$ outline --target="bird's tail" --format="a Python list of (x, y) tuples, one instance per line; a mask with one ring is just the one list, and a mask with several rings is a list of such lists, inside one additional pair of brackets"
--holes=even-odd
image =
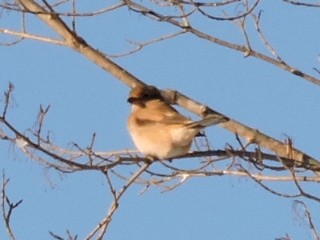
[(230, 119), (224, 116), (219, 114), (211, 114), (198, 121), (195, 121), (189, 124), (189, 127), (206, 127), (222, 123), (223, 122), (225, 122), (229, 120)]

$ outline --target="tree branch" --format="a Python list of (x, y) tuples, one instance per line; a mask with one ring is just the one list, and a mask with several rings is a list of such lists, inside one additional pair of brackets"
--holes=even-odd
[(2, 195), (1, 199), (2, 213), (6, 228), (6, 229), (11, 240), (15, 240), (16, 238), (12, 229), (11, 224), (11, 217), (14, 210), (16, 208), (21, 204), (23, 200), (19, 200), (18, 202), (14, 203), (12, 203), (7, 195), (6, 189), (9, 182), (9, 179), (6, 178), (4, 173), (3, 172), (2, 181)]
[(129, 187), (147, 170), (150, 165), (150, 163), (146, 163), (139, 168), (127, 181), (120, 191), (117, 193), (111, 182), (109, 175), (106, 172), (106, 176), (108, 184), (110, 188), (110, 190), (114, 197), (114, 200), (110, 207), (108, 212), (106, 216), (98, 225), (85, 239), (86, 240), (91, 240), (99, 231), (100, 233), (97, 239), (102, 240), (111, 221), (113, 216), (119, 207), (120, 200)]
[(115, 77), (131, 87), (133, 87), (140, 84), (144, 85), (140, 80), (115, 63), (109, 59), (105, 57), (105, 55), (101, 53), (97, 50), (93, 48), (74, 32), (62, 21), (60, 17), (53, 12), (48, 11), (33, 0), (19, 0), (19, 1), (26, 11), (35, 14), (44, 22), (61, 36), (62, 36), (65, 41), (65, 44), (76, 51), (79, 52), (95, 63), (100, 66)]
[[(207, 106), (197, 102), (177, 91), (168, 89), (168, 90), (163, 91), (162, 95), (169, 103), (173, 104), (177, 104), (192, 112), (197, 115), (202, 116), (215, 115), (224, 117), (229, 120), (224, 122), (220, 124), (220, 126), (246, 139), (250, 143), (255, 143), (259, 146), (266, 148), (276, 153), (278, 156), (288, 158), (288, 144), (275, 139), (263, 133), (256, 129), (251, 128), (216, 111), (212, 109)], [(306, 169), (312, 170), (319, 175), (320, 171), (320, 162), (314, 158), (303, 152), (297, 149), (292, 147), (290, 153), (292, 159), (292, 163), (298, 167), (302, 167)]]
[(65, 42), (64, 42), (60, 40), (50, 38), (46, 37), (39, 36), (32, 34), (21, 32), (14, 31), (7, 29), (0, 29), (0, 33), (16, 36), (20, 37), (22, 39), (29, 39), (38, 41), (45, 42), (58, 45), (65, 46), (66, 46)]
[(182, 24), (178, 21), (170, 17), (161, 14), (147, 7), (133, 1), (126, 0), (126, 3), (130, 9), (134, 11), (142, 14), (158, 21), (163, 21), (168, 23), (179, 28), (184, 29), (198, 37), (219, 45), (223, 46), (227, 48), (241, 52), (247, 57), (250, 56), (257, 58), (273, 65), (279, 68), (289, 72), (306, 80), (316, 85), (320, 85), (320, 80), (310, 75), (303, 72), (296, 68), (289, 65), (284, 62), (278, 60), (256, 51), (245, 46), (233, 43), (216, 37), (208, 34), (195, 28), (189, 26), (187, 27)]

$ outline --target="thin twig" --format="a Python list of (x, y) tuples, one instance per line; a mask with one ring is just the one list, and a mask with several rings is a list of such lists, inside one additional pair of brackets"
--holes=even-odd
[(7, 91), (5, 93), (5, 104), (4, 109), (2, 114), (2, 118), (4, 118), (5, 120), (7, 112), (9, 107), (11, 103), (12, 96), (11, 95), (14, 90), (14, 85), (11, 83), (9, 83), (9, 87)]
[(275, 49), (269, 42), (266, 38), (261, 28), (260, 20), (262, 12), (263, 11), (259, 11), (258, 16), (252, 13), (251, 15), (253, 18), (255, 22), (256, 29), (259, 35), (261, 40), (266, 48), (281, 62), (284, 62), (278, 53)]
[(298, 1), (288, 0), (282, 0), (285, 2), (289, 3), (293, 5), (307, 7), (320, 7), (320, 4), (318, 3), (314, 3), (316, 4), (302, 2)]
[(19, 200), (18, 202), (14, 203), (12, 203), (7, 195), (6, 189), (9, 182), (9, 178), (8, 180), (3, 172), (2, 181), (2, 195), (1, 199), (2, 213), (6, 228), (6, 229), (11, 240), (15, 240), (16, 238), (12, 229), (11, 224), (11, 217), (14, 210), (16, 208), (21, 204), (23, 200)]
[(28, 39), (35, 40), (43, 42), (45, 42), (58, 45), (66, 46), (67, 44), (63, 41), (51, 38), (40, 36), (33, 34), (23, 32), (19, 32), (7, 29), (0, 29), (0, 33), (16, 36), (20, 37), (22, 39)]
[(110, 207), (108, 212), (106, 216), (98, 225), (85, 239), (88, 240), (92, 239), (100, 230), (100, 235), (96, 238), (99, 240), (103, 239), (104, 236), (109, 225), (112, 220), (112, 218), (119, 206), (119, 202), (121, 198), (130, 186), (138, 179), (140, 175), (144, 173), (150, 165), (150, 163), (146, 163), (138, 169), (127, 181), (120, 191), (116, 194), (115, 191), (111, 183), (109, 176), (107, 174), (107, 180), (114, 197), (114, 200)]
[(193, 27), (189, 27), (185, 28), (181, 23), (173, 18), (168, 17), (143, 5), (133, 1), (126, 0), (125, 2), (130, 9), (141, 14), (149, 17), (152, 19), (159, 21), (164, 21), (174, 26), (184, 29), (190, 33), (200, 38), (225, 47), (233, 50), (242, 52), (246, 54), (246, 53), (250, 52), (250, 56), (260, 59), (277, 67), (284, 70), (289, 72), (306, 80), (316, 85), (320, 85), (320, 79), (314, 77), (296, 68), (289, 65), (278, 60), (256, 51), (252, 49), (251, 50), (246, 47), (242, 45), (236, 44), (216, 37)]
[(306, 217), (308, 221), (308, 225), (312, 232), (315, 240), (320, 240), (320, 236), (316, 228), (316, 226), (314, 222), (313, 217), (307, 206), (304, 202), (299, 200), (295, 200), (294, 204), (295, 208), (297, 205), (302, 205), (302, 206), (304, 209), (304, 214)]
[(40, 107), (37, 119), (38, 125), (36, 132), (37, 140), (38, 145), (40, 145), (42, 141), (41, 140), (42, 129), (43, 127), (45, 118), (50, 108), (50, 105), (49, 105), (45, 108), (41, 107), (43, 106), (41, 104)]
[(296, 176), (296, 174), (294, 170), (291, 171), (293, 178), (294, 182), (296, 186), (300, 192), (300, 195), (312, 200), (313, 200), (320, 203), (320, 198), (306, 192), (301, 186)]
[[(75, 12), (77, 13), (69, 12), (63, 12), (55, 11), (56, 16), (71, 17), (89, 17), (96, 16), (107, 13), (108, 12), (116, 10), (126, 5), (122, 1), (118, 3), (116, 3), (113, 5), (102, 8), (88, 12)], [(25, 13), (30, 13), (29, 11), (19, 7), (16, 5), (11, 5), (4, 3), (5, 4), (0, 4), (0, 8), (1, 8), (13, 11)], [(51, 8), (57, 7), (60, 4), (64, 2), (70, 2), (70, 0), (65, 0), (67, 1), (61, 1), (61, 3), (51, 4)], [(37, 11), (39, 12), (34, 12), (37, 14), (49, 14), (45, 11)]]
[(187, 32), (184, 30), (183, 30), (175, 33), (162, 36), (158, 38), (153, 39), (148, 41), (143, 42), (139, 42), (128, 40), (127, 41), (131, 44), (136, 46), (135, 48), (126, 52), (118, 54), (108, 54), (108, 57), (115, 58), (123, 57), (126, 56), (131, 55), (135, 53), (152, 44), (156, 43), (173, 38), (174, 38)]

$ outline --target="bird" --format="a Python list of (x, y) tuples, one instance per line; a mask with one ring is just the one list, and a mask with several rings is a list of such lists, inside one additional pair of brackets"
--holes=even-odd
[(198, 121), (193, 121), (180, 113), (163, 99), (161, 93), (156, 87), (147, 85), (139, 85), (131, 89), (129, 96), (127, 100), (131, 105), (131, 114), (129, 115), (127, 124), (129, 132), (135, 145), (139, 151), (145, 155), (147, 159), (153, 161), (157, 159), (171, 159), (175, 157), (187, 154), (190, 150), (193, 140), (196, 136), (201, 135), (201, 130), (206, 127), (222, 122), (224, 117), (211, 116)]

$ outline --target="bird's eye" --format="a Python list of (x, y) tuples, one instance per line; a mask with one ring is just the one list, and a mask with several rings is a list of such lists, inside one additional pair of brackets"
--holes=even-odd
[(145, 91), (141, 92), (141, 98), (145, 100), (149, 100), (156, 99), (160, 98), (159, 92), (155, 89), (153, 88), (149, 88), (151, 89), (146, 89)]
[(148, 93), (144, 93), (142, 97), (145, 99), (146, 99), (150, 98), (150, 94)]

